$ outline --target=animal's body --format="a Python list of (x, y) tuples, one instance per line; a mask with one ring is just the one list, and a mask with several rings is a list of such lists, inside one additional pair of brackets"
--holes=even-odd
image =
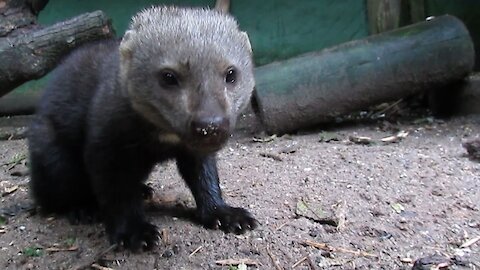
[(121, 42), (113, 40), (97, 42), (76, 50), (57, 67), (40, 103), (29, 131), (29, 142), (32, 195), (40, 207), (48, 212), (63, 213), (78, 218), (90, 217), (98, 212), (105, 226), (110, 241), (134, 250), (144, 247), (151, 248), (156, 243), (158, 236), (157, 228), (146, 220), (143, 207), (143, 197), (152, 192), (144, 183), (156, 163), (175, 158), (179, 172), (195, 196), (199, 220), (207, 227), (218, 228), (228, 232), (242, 233), (256, 226), (256, 221), (245, 209), (228, 206), (222, 198), (217, 172), (215, 154), (226, 142), (234, 128), (237, 117), (249, 101), (254, 84), (250, 45), (247, 36), (239, 30), (233, 17), (212, 10), (168, 7), (152, 7), (135, 15)]

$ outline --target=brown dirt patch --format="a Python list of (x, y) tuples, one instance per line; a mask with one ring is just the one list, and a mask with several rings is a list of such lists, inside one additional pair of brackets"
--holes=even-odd
[[(297, 263), (296, 269), (411, 269), (416, 259), (437, 254), (452, 269), (480, 269), (480, 241), (464, 248), (462, 244), (480, 235), (480, 164), (467, 158), (461, 144), (463, 138), (479, 136), (480, 132), (480, 117), (467, 117), (441, 122), (436, 121), (426, 124), (406, 123), (395, 127), (409, 132), (408, 136), (400, 142), (392, 144), (377, 143), (366, 145), (348, 143), (349, 136), (366, 136), (377, 139), (393, 135), (391, 131), (382, 131), (375, 125), (361, 125), (330, 129), (340, 141), (320, 142), (322, 135), (316, 131), (308, 134), (280, 137), (268, 142), (253, 142), (251, 135), (236, 136), (219, 155), (219, 167), (224, 195), (229, 204), (249, 208), (262, 224), (257, 230), (240, 236), (205, 229), (191, 221), (185, 207), (194, 208), (194, 202), (172, 163), (157, 167), (148, 180), (156, 190), (157, 205), (149, 211), (150, 218), (163, 232), (163, 239), (159, 247), (150, 252), (135, 254), (127, 252), (109, 252), (97, 264), (116, 269), (230, 269), (216, 264), (216, 260), (235, 259), (248, 259), (259, 264), (248, 269), (290, 269)], [(44, 217), (35, 213), (28, 195), (28, 169), (22, 157), (27, 153), (26, 140), (5, 140), (0, 142), (0, 163), (18, 162), (4, 165), (0, 168), (1, 211), (8, 221), (0, 221), (0, 269), (68, 269), (89, 260), (108, 246), (103, 227), (99, 225), (71, 225), (62, 217)], [(305, 245), (305, 241), (325, 244), (324, 250)], [(317, 214), (301, 214), (299, 202)], [(321, 218), (343, 223), (338, 227), (323, 223)]]

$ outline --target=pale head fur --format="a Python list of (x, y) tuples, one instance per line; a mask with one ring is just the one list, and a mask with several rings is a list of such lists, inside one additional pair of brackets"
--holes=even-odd
[[(189, 119), (197, 113), (216, 113), (228, 116), (232, 130), (238, 115), (248, 104), (254, 85), (254, 79), (250, 45), (247, 34), (240, 31), (234, 18), (227, 14), (223, 14), (217, 11), (199, 8), (182, 8), (161, 6), (146, 9), (134, 16), (120, 46), (120, 78), (121, 84), (136, 110), (166, 133), (173, 134), (184, 139)], [(180, 86), (176, 89), (167, 89), (159, 84), (159, 72), (164, 69), (173, 70), (178, 76)], [(225, 73), (229, 67), (235, 67), (238, 76), (235, 85), (225, 84)]]

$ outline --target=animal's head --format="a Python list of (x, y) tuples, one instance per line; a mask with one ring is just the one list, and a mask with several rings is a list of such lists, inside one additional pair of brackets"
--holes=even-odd
[(239, 30), (237, 23), (232, 17), (214, 10), (189, 8), (161, 7), (152, 7), (135, 15), (120, 45), (120, 79), (135, 109), (161, 130), (161, 134), (168, 140), (179, 140), (194, 149), (206, 151), (217, 151), (227, 140), (234, 128), (237, 116), (247, 106), (254, 86), (254, 77), (250, 43), (247, 35)]

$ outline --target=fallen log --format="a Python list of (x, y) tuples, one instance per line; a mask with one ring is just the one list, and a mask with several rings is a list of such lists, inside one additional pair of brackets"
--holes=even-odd
[(472, 71), (474, 64), (474, 47), (470, 36), (463, 23), (453, 16), (445, 15), (430, 20), (351, 42), (318, 52), (309, 53), (285, 61), (273, 63), (256, 68), (256, 90), (254, 94), (255, 107), (267, 131), (271, 133), (285, 133), (323, 123), (330, 122), (340, 115), (360, 110), (379, 103), (391, 101), (463, 78)]
[(34, 89), (36, 90), (22, 91), (12, 91), (0, 98), (0, 116), (22, 115), (33, 114), (38, 103), (42, 93), (41, 89)]
[[(61, 57), (74, 48), (93, 40), (112, 37), (114, 32), (110, 21), (104, 13), (100, 11), (96, 11), (91, 13), (83, 14), (72, 19), (43, 28), (35, 25), (35, 21), (31, 16), (26, 17), (27, 21), (19, 21), (18, 16), (2, 16), (3, 21), (12, 20), (9, 25), (5, 22), (0, 30), (7, 37), (0, 37), (0, 97), (12, 90), (26, 81), (39, 78), (55, 67)], [(11, 13), (28, 14), (25, 10), (25, 8), (13, 8)], [(20, 32), (19, 28), (26, 27)], [(6, 3), (11, 3), (16, 1), (10, 1)]]

